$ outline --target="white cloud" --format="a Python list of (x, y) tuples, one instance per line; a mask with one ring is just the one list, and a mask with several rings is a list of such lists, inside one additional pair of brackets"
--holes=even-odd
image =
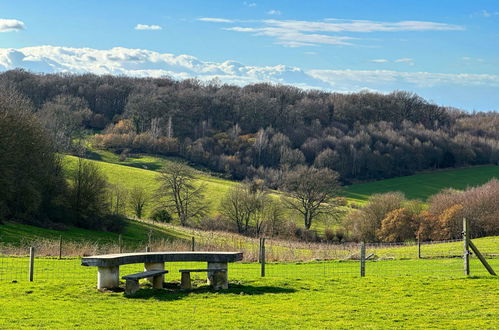
[(385, 59), (372, 59), (371, 62), (376, 63), (386, 63), (390, 62), (389, 60)]
[(461, 26), (435, 22), (421, 21), (380, 22), (365, 20), (350, 20), (332, 19), (333, 18), (322, 21), (309, 21), (287, 20), (266, 20), (264, 21), (267, 25), (308, 32), (318, 31), (325, 32), (360, 32), (364, 33), (373, 32), (386, 32), (409, 31), (438, 31), (461, 30), (465, 28)]
[(414, 60), (411, 58), (400, 58), (393, 61), (396, 63), (405, 63), (411, 66), (414, 66), (415, 64)]
[(273, 9), (274, 10), (270, 10), (266, 12), (266, 14), (271, 15), (280, 15), (282, 14), (281, 11)]
[(0, 49), (0, 71), (17, 68), (22, 68), (37, 72), (55, 73), (64, 72), (124, 75), (143, 77), (154, 77), (169, 76), (179, 79), (195, 77), (204, 81), (212, 80), (216, 78), (223, 82), (242, 85), (257, 82), (270, 82), (295, 85), (299, 87), (351, 92), (367, 88), (372, 90), (389, 91), (396, 89), (413, 90), (419, 88), (426, 88), (456, 86), (476, 86), (487, 88), (499, 88), (499, 76), (491, 74), (476, 74), (416, 72), (402, 72), (387, 70), (303, 70), (301, 68), (282, 65), (266, 66), (249, 66), (234, 61), (208, 62), (189, 55), (177, 55), (141, 49), (131, 49), (118, 47), (106, 50), (47, 46), (39, 46), (16, 49)]
[(461, 57), (461, 60), (468, 62), (485, 62), (485, 60), (481, 58), (475, 58), (467, 56), (463, 56), (465, 57)]
[(254, 7), (258, 5), (254, 2), (248, 2), (244, 1), (243, 3), (244, 5), (250, 7)]
[[(310, 46), (316, 46), (322, 44), (347, 45), (353, 45), (352, 40), (358, 39), (357, 37), (338, 35), (340, 33), (360, 33), (383, 32), (420, 31), (456, 31), (465, 30), (462, 26), (436, 22), (420, 21), (382, 22), (364, 20), (350, 20), (328, 19), (320, 21), (309, 21), (268, 19), (263, 21), (253, 22), (244, 22), (253, 25), (247, 26), (234, 26), (225, 29), (232, 31), (251, 33), (257, 36), (269, 36), (276, 39), (276, 43), (291, 47)], [(223, 20), (227, 23), (236, 22), (235, 20)]]
[(459, 73), (455, 74), (423, 72), (402, 72), (387, 70), (311, 70), (306, 72), (313, 77), (322, 81), (328, 84), (333, 88), (340, 87), (345, 90), (359, 90), (366, 87), (380, 90), (399, 89), (401, 88), (396, 86), (430, 87), (456, 85), (461, 86), (480, 86), (499, 87), (499, 76), (490, 74), (465, 74)]
[(474, 16), (479, 16), (483, 17), (488, 18), (499, 15), (499, 11), (490, 11), (484, 9), (471, 15)]
[(297, 30), (294, 30), (276, 27), (253, 28), (251, 27), (232, 27), (225, 30), (240, 32), (247, 32), (254, 33), (255, 36), (268, 36), (276, 38), (276, 43), (289, 47), (314, 46), (321, 44), (342, 45), (352, 45), (350, 41), (358, 38), (343, 36), (332, 36), (324, 34), (310, 33), (303, 33)]
[(0, 32), (20, 31), (25, 29), (25, 25), (22, 21), (14, 19), (0, 19)]
[(219, 18), (205, 17), (201, 17), (203, 18), (199, 18), (198, 21), (210, 22), (219, 23), (233, 23), (234, 21), (230, 19)]
[(134, 29), (137, 30), (162, 30), (162, 27), (158, 25), (151, 25), (141, 24), (137, 24)]

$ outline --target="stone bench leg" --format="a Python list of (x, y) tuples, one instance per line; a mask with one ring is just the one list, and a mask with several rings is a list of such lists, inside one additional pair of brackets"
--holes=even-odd
[(125, 291), (125, 295), (131, 295), (138, 291), (139, 287), (139, 282), (138, 280), (128, 279), (126, 280)]
[(119, 266), (114, 266), (112, 267), (98, 267), (98, 275), (97, 288), (100, 289), (106, 289), (117, 288), (119, 285)]
[(189, 290), (192, 288), (190, 272), (182, 272), (181, 275), (181, 289), (185, 290)]
[[(161, 275), (147, 278), (148, 281), (152, 284), (153, 288), (158, 289), (162, 289), (163, 287), (164, 278), (164, 274)], [(156, 270), (163, 270), (166, 268), (165, 267), (164, 263), (145, 263), (144, 266), (145, 271)]]
[(208, 272), (208, 284), (212, 286), (214, 290), (224, 289), (228, 289), (228, 272), (227, 263), (225, 262), (215, 263), (217, 262), (208, 262), (208, 269), (214, 269), (212, 268), (219, 269), (225, 269), (224, 273), (219, 271)]

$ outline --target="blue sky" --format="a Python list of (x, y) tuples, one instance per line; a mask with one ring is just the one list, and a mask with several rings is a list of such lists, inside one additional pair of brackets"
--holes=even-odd
[(334, 91), (350, 92), (365, 89), (387, 92), (395, 89), (412, 91), (439, 104), (471, 110), (499, 110), (499, 1), (393, 1), (360, 1), (352, 0), (330, 1), (53, 1), (0, 1), (0, 70), (22, 67), (33, 71), (54, 72), (85, 72), (155, 76), (167, 75), (177, 78), (197, 77), (203, 80), (218, 79), (224, 82), (242, 84), (259, 81), (287, 83), (306, 88), (319, 88)]

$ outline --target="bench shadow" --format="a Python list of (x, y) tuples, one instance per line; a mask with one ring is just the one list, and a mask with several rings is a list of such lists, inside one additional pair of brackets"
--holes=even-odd
[[(139, 289), (135, 294), (125, 297), (129, 299), (154, 299), (160, 301), (172, 301), (179, 300), (191, 295), (201, 295), (210, 293), (217, 295), (240, 295), (242, 296), (247, 295), (252, 296), (252, 295), (275, 294), (287, 294), (296, 292), (295, 289), (271, 286), (260, 286), (246, 285), (234, 283), (230, 283), (228, 289), (215, 291), (208, 285), (204, 285), (188, 290), (181, 290), (178, 283), (165, 283), (164, 288), (159, 290), (146, 287)], [(210, 298), (207, 295), (203, 298)]]

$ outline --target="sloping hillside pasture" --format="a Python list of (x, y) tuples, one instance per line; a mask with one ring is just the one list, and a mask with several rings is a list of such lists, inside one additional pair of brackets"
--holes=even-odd
[[(120, 184), (130, 189), (136, 186), (141, 186), (147, 189), (152, 197), (159, 185), (157, 179), (159, 174), (152, 170), (141, 168), (144, 164), (148, 164), (151, 168), (158, 169), (166, 163), (160, 163), (159, 158), (145, 157), (144, 163), (138, 160), (125, 162), (125, 166), (118, 165), (101, 161), (89, 160), (99, 166), (111, 184)], [(199, 183), (206, 185), (206, 190), (205, 194), (206, 198), (210, 204), (211, 213), (213, 214), (218, 206), (220, 200), (230, 187), (238, 184), (232, 181), (221, 179), (203, 174), (198, 172)], [(77, 162), (77, 157), (71, 156), (64, 156), (64, 166), (66, 171), (70, 172), (75, 170)], [(150, 214), (152, 208), (150, 204), (145, 210), (146, 216)]]
[(407, 198), (425, 200), (432, 195), (445, 188), (464, 189), (468, 187), (481, 185), (494, 178), (499, 178), (499, 166), (489, 165), (491, 166), (482, 166), (452, 170), (442, 170), (434, 172), (413, 175), (365, 183), (356, 184), (345, 187), (345, 191), (344, 195), (351, 200), (355, 200), (361, 203), (365, 201), (373, 194), (394, 191), (399, 191), (404, 193)]
[[(344, 195), (348, 201), (363, 204), (371, 194), (393, 191), (402, 191), (410, 198), (419, 198), (423, 200), (442, 189), (450, 187), (459, 189), (482, 184), (495, 177), (499, 177), (499, 166), (484, 166), (472, 168), (436, 172), (352, 185), (344, 188)], [(159, 170), (170, 163), (179, 159), (146, 155), (136, 155), (128, 158), (124, 161), (120, 161), (118, 155), (108, 151), (94, 150), (92, 157), (100, 161), (90, 160), (97, 163), (111, 184), (120, 184), (130, 189), (135, 186), (145, 187), (152, 196), (159, 185), (157, 179)], [(229, 189), (238, 183), (234, 181), (219, 178), (197, 170), (198, 182), (206, 186), (206, 198), (210, 205), (210, 216), (217, 215), (220, 201)], [(312, 228), (320, 233), (324, 232), (325, 228), (333, 228), (338, 225), (334, 219), (319, 219), (313, 223)], [(72, 156), (64, 156), (64, 163), (66, 171), (70, 172), (75, 169), (77, 158)], [(296, 214), (290, 214), (286, 216), (301, 225), (302, 219)], [(145, 209), (145, 217), (149, 216), (153, 207), (150, 202)], [(278, 199), (278, 191), (271, 195)], [(129, 208), (128, 212), (131, 216), (133, 211)]]

